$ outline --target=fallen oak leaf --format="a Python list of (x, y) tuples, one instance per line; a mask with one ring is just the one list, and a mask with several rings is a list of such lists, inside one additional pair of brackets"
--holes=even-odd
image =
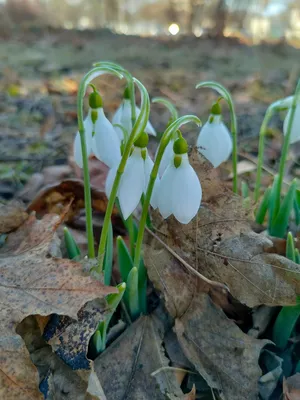
[(0, 234), (7, 233), (12, 231), (16, 229), (28, 218), (28, 214), (25, 210), (23, 203), (14, 200), (6, 204), (0, 204)]
[(0, 249), (0, 300), (1, 306), (0, 317), (2, 322), (0, 330), (0, 351), (1, 365), (0, 376), (1, 398), (25, 400), (35, 398), (42, 398), (38, 389), (38, 374), (31, 362), (28, 351), (22, 339), (15, 331), (18, 324), (26, 317), (30, 315), (40, 315), (44, 316), (52, 314), (65, 315), (76, 319), (78, 312), (85, 303), (96, 298), (102, 298), (107, 294), (116, 292), (115, 288), (105, 286), (83, 273), (81, 264), (70, 260), (56, 258), (50, 255), (52, 249), (56, 239), (55, 230), (60, 220), (58, 215), (47, 215), (41, 221), (32, 216), (15, 232), (9, 235), (5, 246)]
[[(174, 400), (183, 398), (183, 394), (173, 372), (167, 371), (164, 367), (168, 367), (169, 361), (165, 355), (162, 343), (164, 331), (162, 322), (153, 314), (149, 316), (143, 316), (136, 321), (95, 360), (95, 371), (100, 380), (104, 391), (107, 395), (113, 393), (114, 400), (128, 399), (133, 400), (163, 400), (167, 398)], [(152, 375), (156, 370), (160, 370), (159, 374)]]
[(251, 337), (241, 331), (233, 321), (226, 317), (222, 310), (215, 305), (207, 294), (201, 294), (194, 298), (187, 312), (180, 318), (176, 319), (175, 324), (175, 330), (182, 348), (188, 359), (194, 364), (196, 369), (205, 379), (211, 388), (218, 389), (222, 398), (233, 400), (253, 400), (258, 398), (258, 380), (261, 375), (261, 370), (258, 364), (258, 359), (262, 348), (267, 344), (272, 342), (265, 340), (259, 340)]
[[(72, 221), (82, 208), (84, 210), (84, 192), (83, 181), (78, 179), (67, 179), (69, 180), (64, 180), (57, 184), (51, 185), (44, 188), (40, 191), (36, 197), (29, 205), (27, 209), (28, 212), (32, 211), (36, 211), (37, 215), (41, 216), (50, 213), (55, 213), (60, 214), (65, 205), (72, 201), (72, 204), (68, 213), (67, 213), (65, 221), (68, 222)], [(98, 211), (104, 214), (107, 206), (107, 198), (104, 192), (99, 190), (94, 187), (91, 187), (92, 205), (93, 210)], [(119, 213), (115, 207), (112, 215), (114, 216)]]

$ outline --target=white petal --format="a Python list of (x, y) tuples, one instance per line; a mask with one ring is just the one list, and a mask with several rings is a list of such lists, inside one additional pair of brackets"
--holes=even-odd
[(102, 108), (98, 108), (98, 117), (95, 124), (95, 133), (93, 137), (92, 149), (96, 157), (103, 162), (109, 167), (112, 168), (120, 162), (121, 156), (120, 145), (120, 141), (117, 134), (112, 125), (105, 115)]
[(172, 214), (173, 210), (172, 204), (173, 200), (172, 195), (173, 189), (173, 185), (176, 174), (176, 169), (172, 161), (171, 162), (162, 177), (159, 186), (159, 191), (155, 192), (154, 203), (156, 202), (160, 212), (164, 219)]
[(146, 156), (144, 169), (145, 175), (145, 187), (144, 192), (146, 193), (147, 188), (149, 183), (150, 175), (154, 164), (147, 151), (147, 156)]
[[(122, 125), (125, 130), (126, 131), (128, 136), (130, 135), (132, 129), (131, 112), (131, 107), (130, 100), (126, 99), (124, 99), (120, 106), (117, 110), (112, 120), (112, 123)], [(124, 138), (124, 134), (121, 128), (117, 127), (115, 127), (115, 129), (121, 141)]]
[[(148, 120), (145, 130), (145, 132), (151, 135), (156, 136), (156, 132), (149, 120)], [(136, 117), (138, 117), (141, 111), (140, 110), (138, 106), (136, 106)]]
[[(294, 116), (294, 118), (291, 131), (290, 142), (291, 144), (296, 142), (300, 140), (300, 104), (297, 104)], [(289, 109), (285, 118), (284, 123), (283, 130), (285, 136), (287, 133), (288, 124), (291, 114), (291, 109)]]
[(141, 149), (135, 148), (132, 154), (129, 158), (126, 165), (120, 184), (119, 189), (119, 200), (122, 213), (125, 220), (131, 215), (139, 203), (144, 190), (145, 184), (144, 161), (141, 155)]
[(118, 166), (116, 164), (116, 166), (110, 169), (107, 176), (105, 184), (105, 191), (107, 198), (109, 198), (111, 193), (112, 188), (116, 174)]
[[(150, 175), (154, 164), (148, 153), (145, 161), (145, 188), (144, 193), (146, 193), (150, 178)], [(151, 206), (155, 209), (158, 207), (157, 204), (157, 199), (158, 191), (160, 180), (158, 176), (157, 177), (155, 181), (153, 189), (152, 194), (150, 201)]]
[[(91, 152), (92, 148), (92, 138), (93, 124), (91, 120), (90, 113), (89, 111), (89, 113), (85, 120), (84, 121), (85, 135), (86, 143), (87, 155), (89, 156)], [(74, 144), (74, 159), (77, 165), (81, 168), (83, 167), (81, 144), (80, 136), (79, 132), (76, 133)]]
[(163, 155), (159, 168), (159, 176), (162, 176), (166, 169), (169, 165), (172, 160), (173, 160), (174, 154), (173, 150), (174, 140), (170, 140), (163, 154)]
[(172, 204), (172, 212), (177, 220), (182, 224), (186, 224), (190, 222), (192, 218), (196, 215), (199, 209), (201, 201), (202, 195), (202, 191), (200, 183), (196, 173), (192, 167), (187, 160), (182, 160), (182, 164), (177, 168), (174, 178), (171, 195), (173, 199)]
[(150, 205), (155, 209), (159, 208), (158, 207), (158, 199), (160, 187), (160, 180), (157, 176), (157, 179), (155, 181), (153, 190), (152, 195), (150, 201)]
[(198, 151), (206, 157), (212, 164), (215, 168), (219, 166), (222, 162), (226, 161), (230, 157), (232, 150), (232, 139), (230, 134), (226, 126), (221, 122), (211, 122), (207, 121), (201, 130), (197, 140), (197, 145)]

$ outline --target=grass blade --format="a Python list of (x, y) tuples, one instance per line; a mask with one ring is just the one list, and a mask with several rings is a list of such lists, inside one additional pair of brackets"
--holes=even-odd
[(284, 306), (279, 313), (273, 327), (273, 340), (277, 347), (279, 347), (282, 351), (286, 348), (289, 339), (293, 331), (295, 325), (300, 315), (300, 304), (292, 306)]
[(113, 258), (113, 232), (112, 223), (110, 222), (109, 228), (106, 245), (106, 251), (104, 257), (104, 284), (106, 285), (110, 285), (111, 281), (112, 272)]
[(287, 258), (295, 262), (296, 257), (295, 254), (294, 238), (291, 232), (289, 232), (287, 236), (286, 247), (286, 258)]
[(134, 320), (140, 315), (139, 301), (138, 284), (138, 271), (136, 267), (133, 267), (130, 272), (128, 276), (127, 283), (127, 288), (125, 296), (131, 318)]
[(78, 258), (81, 254), (80, 250), (77, 245), (75, 241), (75, 240), (67, 227), (65, 227), (64, 230), (64, 237), (68, 258), (72, 260)]
[(128, 249), (122, 237), (118, 235), (117, 240), (117, 251), (118, 263), (121, 276), (123, 281), (126, 282), (129, 274), (133, 266), (133, 261)]
[(271, 193), (271, 188), (267, 188), (267, 189), (264, 194), (263, 198), (257, 210), (256, 215), (256, 221), (257, 223), (262, 225), (264, 222), (264, 220), (268, 210), (270, 197)]

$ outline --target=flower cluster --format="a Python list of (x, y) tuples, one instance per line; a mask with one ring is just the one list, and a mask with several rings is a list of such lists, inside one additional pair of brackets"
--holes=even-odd
[[(180, 223), (187, 224), (196, 215), (200, 206), (202, 193), (199, 180), (188, 159), (188, 145), (178, 130), (175, 138), (171, 138), (165, 149), (159, 168), (159, 173), (155, 180), (153, 191), (150, 199), (150, 203), (154, 210), (158, 208), (164, 219), (173, 214)], [(125, 90), (123, 102), (117, 110), (112, 119), (112, 123), (107, 119), (103, 110), (103, 103), (100, 94), (94, 89), (89, 98), (89, 111), (84, 123), (87, 155), (93, 154), (109, 167), (105, 190), (108, 198), (111, 193), (112, 187), (117, 173), (122, 153), (122, 144), (126, 143), (132, 130), (131, 105), (128, 89)], [(147, 148), (148, 142), (148, 134), (157, 135), (150, 122), (148, 121), (144, 131), (134, 142), (118, 187), (117, 195), (122, 213), (125, 220), (132, 214), (146, 193), (154, 163), (150, 156)], [(75, 138), (74, 149), (74, 158), (79, 167), (83, 166), (80, 133), (78, 132)], [(136, 106), (136, 114), (139, 115), (140, 111)]]

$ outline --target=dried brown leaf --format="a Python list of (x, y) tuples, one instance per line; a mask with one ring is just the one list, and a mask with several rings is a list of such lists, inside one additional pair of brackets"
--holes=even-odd
[[(162, 241), (185, 260), (197, 271), (208, 280), (222, 283), (228, 287), (232, 296), (240, 302), (250, 307), (265, 303), (274, 305), (295, 304), (296, 294), (300, 292), (300, 266), (276, 254), (268, 253), (273, 246), (272, 241), (266, 236), (262, 234), (257, 234), (252, 231), (249, 221), (252, 211), (243, 208), (242, 199), (238, 196), (233, 194), (220, 180), (216, 178), (216, 174), (207, 163), (194, 156), (193, 162), (201, 181), (203, 192), (202, 206), (196, 218), (189, 225), (181, 225), (172, 217), (165, 221), (156, 214), (154, 221)], [(187, 281), (181, 292), (174, 293), (185, 303), (195, 288), (195, 282), (189, 285)], [(150, 277), (159, 274), (161, 270), (157, 257), (155, 262), (146, 261)], [(163, 274), (165, 283), (172, 278), (172, 267), (171, 264)], [(150, 255), (146, 254), (146, 258), (154, 257), (152, 249), (158, 246), (149, 238)], [(161, 250), (161, 261), (168, 250)], [(193, 282), (194, 277), (185, 278)]]
[(258, 364), (258, 360), (262, 347), (268, 343), (268, 341), (255, 339), (243, 333), (232, 320), (228, 319), (221, 309), (216, 306), (207, 294), (202, 294), (197, 297), (195, 297), (188, 310), (182, 317), (176, 320), (175, 328), (181, 345), (188, 359), (194, 364), (196, 369), (205, 379), (212, 388), (218, 389), (223, 398), (233, 400), (256, 400), (258, 396), (258, 380), (261, 375), (261, 370)]
[[(38, 215), (44, 215), (48, 213), (55, 213), (60, 214), (64, 207), (71, 202), (71, 206), (66, 217), (66, 221), (70, 221), (77, 215), (80, 210), (84, 208), (84, 189), (82, 180), (72, 179), (61, 181), (59, 184), (51, 185), (43, 189), (32, 202), (28, 205), (28, 211), (36, 211)], [(93, 210), (105, 213), (107, 202), (107, 198), (104, 192), (93, 187), (91, 188), (92, 202), (92, 206)], [(117, 215), (117, 210), (114, 209), (113, 215)]]
[[(163, 367), (167, 367), (169, 362), (164, 353), (162, 345), (163, 328), (161, 322), (153, 315), (143, 317), (130, 326), (119, 338), (110, 345), (108, 349), (95, 360), (95, 370), (106, 394), (113, 393), (114, 400), (124, 399), (137, 400), (162, 400), (166, 398), (175, 399), (182, 399), (183, 395), (173, 373), (169, 374)], [(151, 374), (160, 370), (160, 372), (151, 377)]]
[(7, 233), (16, 229), (28, 218), (28, 215), (23, 204), (21, 202), (13, 200), (7, 204), (0, 204), (0, 234)]
[(40, 315), (44, 316), (52, 314), (65, 315), (76, 319), (78, 312), (85, 303), (96, 298), (102, 298), (109, 293), (115, 292), (114, 288), (104, 286), (83, 273), (81, 264), (69, 260), (56, 258), (51, 255), (55, 241), (55, 231), (60, 221), (59, 216), (47, 215), (41, 221), (32, 216), (15, 232), (9, 235), (6, 245), (0, 250), (0, 284), (1, 322), (0, 335), (2, 339), (0, 346), (1, 367), (0, 376), (1, 398), (22, 400), (36, 398), (42, 398), (38, 389), (38, 377), (36, 369), (31, 363), (27, 349), (22, 339), (15, 331), (18, 324), (26, 317), (30, 315)]

